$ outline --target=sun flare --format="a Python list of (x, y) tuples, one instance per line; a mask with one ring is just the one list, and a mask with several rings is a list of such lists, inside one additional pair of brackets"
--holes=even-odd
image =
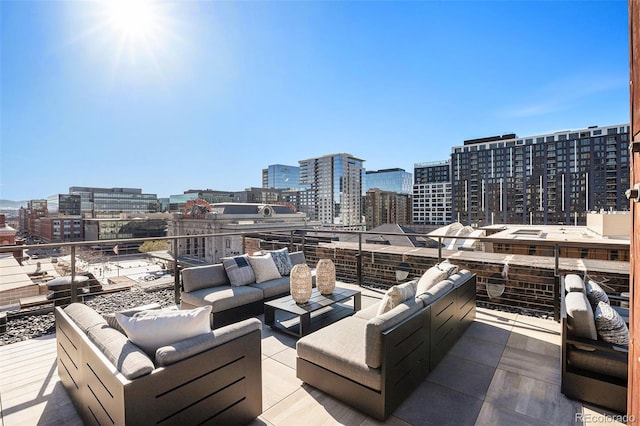
[(151, 0), (110, 0), (105, 3), (110, 25), (115, 32), (121, 36), (132, 39), (142, 39), (152, 37), (159, 24), (158, 20), (157, 11), (154, 4)]

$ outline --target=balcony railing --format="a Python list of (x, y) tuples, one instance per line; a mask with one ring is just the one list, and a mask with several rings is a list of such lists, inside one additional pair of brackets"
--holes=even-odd
[[(335, 262), (338, 280), (383, 291), (401, 280), (419, 278), (428, 268), (445, 259), (478, 275), (477, 299), (480, 303), (495, 309), (514, 310), (559, 318), (559, 278), (566, 273), (588, 274), (601, 281), (614, 293), (629, 292), (629, 263), (623, 259), (611, 261), (606, 254), (628, 250), (624, 245), (599, 242), (551, 242), (542, 240), (529, 243), (517, 240), (482, 237), (370, 232), (330, 230), (291, 229), (272, 231), (220, 233), (151, 238), (126, 239), (0, 247), (0, 294), (0, 308), (10, 312), (40, 308), (50, 309), (54, 305), (83, 300), (85, 296), (137, 286), (144, 288), (172, 288), (175, 302), (180, 302), (180, 269), (194, 265), (219, 262), (222, 257), (286, 247), (291, 251), (303, 251), (309, 265), (314, 266), (319, 259), (327, 258)], [(169, 250), (144, 254), (128, 249), (148, 241), (166, 241)], [(467, 245), (451, 250), (443, 249), (443, 243), (459, 239), (475, 240), (475, 246)], [(437, 241), (437, 248), (393, 244), (398, 239), (411, 239), (418, 244)], [(67, 276), (68, 285), (50, 286), (57, 276)], [(485, 251), (473, 250), (483, 246)]]

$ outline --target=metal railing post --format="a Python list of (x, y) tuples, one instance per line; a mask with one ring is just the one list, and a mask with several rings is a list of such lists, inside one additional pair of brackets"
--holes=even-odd
[(180, 291), (181, 289), (180, 276), (178, 264), (178, 240), (174, 238), (173, 242), (174, 272), (174, 299), (177, 306), (180, 302)]
[(76, 280), (76, 247), (75, 245), (71, 247), (71, 270), (70, 301), (72, 303), (77, 302), (77, 292), (78, 288)]
[(439, 264), (442, 260), (442, 237), (438, 237), (438, 262)]
[(362, 235), (360, 232), (358, 235), (358, 252), (356, 255), (356, 270), (357, 278), (356, 276), (358, 286), (362, 286)]
[(554, 321), (560, 322), (560, 284), (559, 261), (559, 244), (554, 244), (554, 255), (555, 261), (554, 276), (553, 299), (553, 303)]

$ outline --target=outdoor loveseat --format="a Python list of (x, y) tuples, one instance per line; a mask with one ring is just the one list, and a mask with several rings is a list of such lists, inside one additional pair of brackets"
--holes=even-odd
[[(74, 303), (65, 308), (55, 307), (58, 375), (85, 424), (143, 425), (154, 424), (247, 424), (262, 413), (261, 349), (261, 322), (254, 318), (212, 331), (209, 326), (209, 312), (197, 313), (175, 310), (169, 313), (152, 310), (141, 312), (142, 318), (153, 322), (163, 314), (173, 322), (176, 317), (199, 320), (198, 328), (204, 324), (210, 331), (157, 348), (153, 357), (116, 328), (110, 326), (105, 318), (84, 304)], [(129, 321), (137, 320), (133, 312), (125, 313)], [(163, 332), (145, 333), (146, 338), (155, 337)], [(176, 328), (184, 333), (185, 325), (182, 321)], [(165, 322), (158, 324), (164, 329), (172, 327)]]
[[(455, 343), (469, 324), (474, 320), (476, 309), (476, 275), (464, 270), (454, 274), (455, 269), (440, 270), (439, 264), (426, 272), (423, 278), (392, 287), (380, 302), (304, 337), (297, 341), (297, 378), (381, 421), (387, 418), (398, 406), (425, 378)], [(426, 287), (426, 292), (416, 294)]]
[(561, 392), (568, 397), (598, 405), (622, 413), (626, 413), (627, 405), (628, 329), (625, 321), (628, 322), (628, 309), (609, 305), (609, 299), (616, 299), (615, 295), (607, 295), (597, 283), (587, 277), (586, 281), (574, 274), (569, 274), (562, 278), (561, 293), (562, 347), (562, 369)]
[[(303, 252), (297, 252), (289, 253), (287, 248), (251, 256), (245, 255), (224, 259), (223, 263), (194, 267), (185, 268), (182, 272), (181, 308), (185, 309), (203, 306), (212, 306), (211, 327), (216, 328), (262, 314), (264, 310), (264, 300), (270, 300), (290, 293), (290, 280), (289, 273), (293, 265), (307, 263)], [(271, 257), (275, 262), (277, 272), (271, 275), (267, 273), (261, 273), (258, 264), (269, 264), (264, 260), (264, 256)]]

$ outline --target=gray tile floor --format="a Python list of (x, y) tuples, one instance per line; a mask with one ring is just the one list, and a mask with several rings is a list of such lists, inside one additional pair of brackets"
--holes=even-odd
[[(570, 400), (560, 393), (560, 325), (553, 321), (479, 308), (474, 322), (442, 361), (384, 424), (401, 425), (577, 425), (612, 423), (611, 413)], [(78, 425), (82, 424), (58, 379), (55, 361), (55, 335), (0, 347), (0, 398), (3, 425)], [(264, 326), (262, 334), (263, 412), (253, 425), (376, 425), (380, 423), (296, 379), (295, 367), (295, 339)], [(365, 290), (362, 302), (364, 307), (376, 302), (378, 294)]]

